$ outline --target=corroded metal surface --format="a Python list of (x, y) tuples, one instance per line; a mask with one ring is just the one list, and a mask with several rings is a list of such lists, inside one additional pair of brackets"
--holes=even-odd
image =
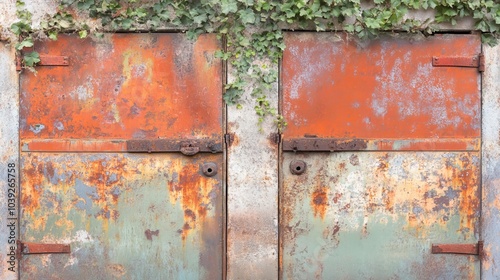
[[(480, 140), (481, 132), (480, 113), (481, 107), (480, 76), (478, 69), (465, 67), (433, 67), (433, 57), (479, 57), (481, 46), (478, 35), (439, 35), (423, 39), (384, 38), (367, 42), (353, 41), (346, 36), (328, 33), (288, 33), (285, 38), (287, 46), (283, 59), (283, 112), (289, 124), (283, 135), (283, 149), (294, 153), (284, 152), (282, 193), (280, 198), (282, 239), (281, 274), (284, 279), (466, 279), (479, 279), (479, 256), (431, 254), (432, 244), (477, 244), (479, 235), (480, 197)], [(296, 161), (304, 161), (308, 171), (298, 175), (285, 167)], [(335, 149), (336, 143), (348, 143), (343, 147)], [(319, 153), (326, 151), (339, 153)]]
[[(224, 205), (222, 137), (223, 126), (222, 89), (222, 63), (212, 55), (221, 46), (215, 35), (203, 35), (196, 41), (190, 41), (182, 34), (108, 34), (101, 40), (81, 40), (71, 36), (61, 36), (57, 42), (37, 42), (35, 49), (43, 55), (68, 56), (69, 66), (38, 66), (36, 75), (23, 72), (21, 80), (21, 121), (20, 130), (22, 150), (21, 242), (40, 244), (66, 244), (71, 246), (71, 254), (40, 254), (22, 256), (21, 279), (219, 279), (223, 276), (224, 246)], [(147, 152), (169, 152), (169, 154), (152, 154)]]
[(342, 139), (320, 138), (293, 138), (283, 140), (282, 151), (292, 151), (296, 152), (303, 151), (322, 151), (326, 152), (363, 150), (372, 151), (480, 151), (480, 138), (472, 138), (452, 139), (448, 138), (424, 139)]
[(22, 260), (22, 279), (145, 279), (220, 279), (222, 274), (222, 202), (222, 170), (210, 177), (203, 175), (199, 167), (206, 162), (212, 162), (222, 166), (222, 155), (197, 155), (190, 157), (177, 154), (59, 154), (24, 153), (22, 157), (23, 170), (22, 227), (21, 240), (28, 242), (64, 244), (71, 244), (71, 254), (48, 254), (24, 256)]
[(432, 56), (478, 56), (481, 50), (480, 35), (437, 35), (423, 39), (385, 38), (364, 42), (358, 42), (343, 35), (336, 35), (329, 33), (287, 33), (285, 37), (286, 48), (283, 57), (283, 113), (288, 123), (284, 138), (295, 138), (310, 134), (320, 137), (340, 138), (411, 139), (446, 138), (480, 138), (480, 82), (478, 69), (457, 67), (432, 67)]
[(406, 153), (361, 152), (355, 153), (347, 152), (330, 154), (322, 153), (284, 153), (284, 166), (288, 166), (292, 160), (302, 160), (308, 164), (308, 171), (298, 177), (285, 170), (281, 202), (282, 258), (282, 277), (286, 279), (479, 279), (479, 260), (477, 256), (431, 254), (431, 245), (438, 243), (477, 243), (479, 231), (480, 197), (479, 153), (455, 152), (443, 153), (429, 152)]
[(79, 138), (106, 139), (179, 138), (214, 138), (221, 139), (222, 107), (221, 93), (222, 75), (222, 65), (219, 59), (215, 59), (213, 53), (221, 47), (215, 35), (201, 35), (197, 41), (189, 41), (184, 34), (169, 33), (171, 34), (121, 34), (107, 35), (101, 40), (79, 39), (75, 36), (62, 36), (56, 41), (45, 41), (34, 46), (41, 55), (69, 56), (69, 66), (48, 66), (38, 67), (36, 75), (28, 72), (21, 76), (21, 116), (20, 133), (22, 138), (42, 139), (47, 138), (56, 139)]
[(483, 192), (482, 209), (482, 237), (484, 241), (484, 245), (482, 267), (482, 278), (492, 280), (500, 278), (500, 100), (499, 96), (500, 90), (500, 45), (493, 47), (484, 46), (485, 59), (487, 67), (486, 67), (483, 78), (483, 115), (482, 122), (483, 126), (482, 175)]

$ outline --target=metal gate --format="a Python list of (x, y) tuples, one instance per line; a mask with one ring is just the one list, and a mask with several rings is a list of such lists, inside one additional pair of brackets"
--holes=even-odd
[(21, 205), (20, 261), (21, 279), (221, 279), (223, 274), (224, 190), (222, 78), (222, 62), (213, 56), (221, 46), (215, 35), (203, 35), (194, 43), (181, 34), (115, 34), (99, 39), (80, 40), (74, 36), (61, 36), (57, 41), (37, 43), (35, 47), (42, 57), (36, 74), (26, 72), (21, 77)]
[[(223, 150), (224, 113), (221, 93), (223, 72), (222, 63), (212, 55), (222, 47), (214, 35), (203, 35), (193, 43), (180, 34), (115, 34), (92, 40), (80, 40), (73, 36), (63, 36), (54, 42), (37, 43), (36, 49), (42, 56), (36, 73), (23, 73), (20, 86), (21, 188), (21, 228), (19, 250), (21, 279), (220, 279), (224, 277), (225, 187), (225, 164)], [(286, 33), (281, 79), (282, 111), (289, 124), (282, 137), (280, 201), (280, 277), (286, 279), (478, 279), (482, 244), (479, 240), (481, 113), (480, 73), (482, 66), (480, 38), (475, 35), (440, 35), (417, 39), (390, 37), (364, 42), (331, 33)]]
[(478, 239), (480, 208), (480, 159), (481, 113), (480, 74), (482, 67), (480, 35), (437, 35), (427, 38), (409, 38), (387, 37), (367, 42), (358, 41), (343, 35), (327, 33), (287, 33), (285, 39), (286, 48), (282, 64), (282, 103), (283, 113), (289, 124), (283, 135), (282, 181), (280, 202), (281, 252), (281, 275), (283, 279), (479, 279), (481, 244)]

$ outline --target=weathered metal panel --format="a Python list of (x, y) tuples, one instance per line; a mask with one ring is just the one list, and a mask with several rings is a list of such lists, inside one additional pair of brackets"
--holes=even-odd
[[(238, 110), (235, 106), (228, 106), (228, 132), (232, 134), (234, 140), (228, 148), (228, 199), (227, 206), (228, 210), (227, 247), (227, 279), (250, 279), (273, 280), (278, 279), (278, 146), (269, 135), (276, 129), (271, 119), (262, 124), (262, 132), (257, 125), (259, 119), (254, 110), (254, 99), (250, 96), (251, 88), (247, 88), (242, 100), (243, 108)], [(267, 93), (270, 106), (278, 106), (278, 93), (277, 82)], [(275, 71), (279, 68), (275, 63), (268, 66)], [(235, 69), (229, 69), (230, 78), (233, 76)]]
[(404, 38), (386, 37), (366, 42), (359, 42), (344, 35), (336, 35), (329, 33), (287, 33), (285, 39), (286, 49), (283, 56), (283, 113), (288, 122), (288, 127), (284, 133), (285, 138), (295, 138), (310, 134), (320, 137), (343, 138), (407, 139), (448, 138), (480, 138), (480, 83), (478, 68), (452, 67), (433, 67), (432, 60), (433, 56), (479, 57), (481, 49), (480, 35), (437, 35), (426, 38)]
[[(479, 35), (438, 35), (427, 38), (400, 38), (387, 36), (368, 42), (355, 41), (344, 35), (300, 33), (287, 33), (285, 39), (287, 46), (283, 59), (283, 112), (290, 124), (283, 135), (283, 150), (297, 153), (284, 153), (281, 204), (282, 255), (281, 274), (284, 279), (401, 279), (478, 279), (480, 275), (479, 255), (462, 255), (469, 248), (478, 248), (480, 205), (480, 174), (481, 98), (479, 69), (462, 64), (464, 56), (478, 61), (481, 48)], [(449, 254), (432, 254), (432, 244), (446, 244), (460, 249), (461, 255)], [(452, 65), (435, 67), (435, 57), (447, 58)]]
[[(22, 176), (23, 188), (21, 204), (22, 210), (22, 225), (21, 240), (27, 242), (66, 244), (71, 245), (71, 254), (54, 254), (26, 255), (22, 257), (22, 279), (220, 279), (222, 274), (222, 209), (223, 205), (222, 186), (222, 154), (187, 157), (179, 154), (58, 154), (22, 153), (23, 172)], [(219, 171), (212, 177), (204, 176), (201, 169), (205, 162), (217, 163)]]
[[(197, 41), (188, 40), (184, 34), (107, 34), (103, 39), (81, 40), (73, 36), (64, 35), (54, 42), (36, 42), (35, 49), (42, 55), (68, 57), (68, 66), (37, 66), (37, 74), (23, 73), (21, 80), (20, 122), (22, 178), (21, 218), (22, 224), (21, 241), (37, 249), (38, 254), (28, 254), (29, 246), (22, 250), (21, 278), (27, 279), (221, 279), (223, 274), (224, 246), (224, 167), (222, 149), (223, 114), (222, 99), (222, 64), (213, 54), (221, 46), (215, 35), (201, 35)], [(70, 254), (54, 254), (50, 252), (66, 249), (70, 248)]]
[(432, 243), (477, 243), (479, 234), (480, 182), (480, 158), (478, 152), (420, 152), (416, 153), (382, 152), (346, 152), (342, 153), (284, 153), (284, 167), (288, 166), (292, 160), (303, 160), (307, 165), (307, 170), (301, 175), (293, 175), (288, 169), (283, 169), (284, 177), (281, 205), (282, 255), (282, 279), (479, 279), (480, 265), (478, 256), (431, 254)]
[(19, 152), (18, 121), (19, 117), (18, 78), (15, 68), (15, 52), (0, 42), (0, 84), (0, 245), (0, 279), (10, 280), (17, 279), (17, 275), (19, 266), (18, 261), (15, 257), (15, 241), (19, 227), (17, 216), (17, 209), (19, 180)]
[(486, 68), (483, 77), (483, 117), (482, 122), (483, 126), (482, 131), (483, 148), (482, 177), (483, 190), (482, 211), (482, 237), (484, 241), (484, 258), (482, 262), (482, 279), (486, 279), (491, 280), (500, 278), (500, 81), (498, 77), (500, 77), (500, 46), (490, 47), (484, 46), (484, 52), (486, 64)]
[(221, 47), (215, 35), (201, 35), (197, 41), (189, 41), (184, 34), (171, 33), (167, 34), (121, 34), (107, 35), (102, 39), (82, 40), (74, 36), (61, 35), (57, 41), (38, 42), (34, 49), (43, 55), (69, 56), (69, 66), (48, 66), (38, 67), (36, 75), (28, 72), (23, 74), (21, 80), (21, 116), (20, 133), (22, 138), (51, 139), (83, 138), (100, 139), (183, 138), (195, 137), (200, 138), (216, 137), (221, 140), (222, 105), (221, 92), (222, 63), (212, 55)]

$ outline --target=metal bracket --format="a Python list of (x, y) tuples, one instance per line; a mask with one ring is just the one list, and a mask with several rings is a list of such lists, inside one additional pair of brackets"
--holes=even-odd
[(478, 72), (483, 72), (485, 67), (484, 59), (484, 55), (482, 53), (477, 56), (467, 57), (438, 57), (434, 56), (432, 59), (432, 65), (435, 67), (457, 67), (474, 68), (478, 68)]
[(66, 254), (71, 253), (71, 249), (69, 244), (48, 244), (42, 243), (24, 242), (17, 240), (17, 256), (21, 258), (21, 255), (34, 254)]
[(324, 151), (324, 152), (347, 151), (358, 151), (367, 149), (367, 141), (360, 139), (342, 139), (316, 138), (312, 137), (310, 138), (305, 138), (287, 139), (283, 140), (283, 151), (291, 151), (298, 152), (296, 151), (313, 152), (319, 152)]
[(228, 133), (224, 135), (224, 139), (227, 146), (231, 146), (234, 140), (234, 134), (230, 133)]
[(66, 56), (62, 56), (44, 55), (40, 55), (40, 62), (39, 62), (35, 65), (40, 66), (69, 66), (69, 58)]
[(432, 244), (432, 246), (431, 250), (432, 254), (456, 254), (473, 255), (477, 255), (482, 256), (483, 252), (483, 241), (479, 241), (478, 243), (474, 244)]
[(213, 140), (209, 139), (186, 140), (164, 139), (156, 139), (152, 140), (126, 140), (126, 148), (127, 152), (150, 153), (176, 152), (180, 152), (185, 155), (191, 156), (196, 154), (200, 152), (205, 153), (215, 153), (222, 152), (222, 144)]
[(480, 72), (484, 72), (485, 70), (485, 58), (483, 53), (482, 52), (479, 56), (479, 64), (478, 71)]
[[(40, 56), (40, 61), (35, 65), (38, 66), (69, 66), (69, 57), (65, 56), (42, 55), (40, 55)], [(21, 72), (22, 68), (22, 59), (23, 58), (18, 55), (16, 55), (16, 70)]]

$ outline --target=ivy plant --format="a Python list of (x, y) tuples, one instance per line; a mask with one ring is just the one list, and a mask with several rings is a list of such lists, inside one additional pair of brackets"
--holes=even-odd
[[(370, 1), (350, 0), (157, 0), (153, 1), (135, 0), (60, 0), (58, 12), (42, 22), (39, 30), (32, 30), (31, 14), (25, 10), (23, 1), (17, 0), (17, 13), (19, 20), (11, 26), (11, 31), (20, 38), (15, 47), (19, 50), (33, 45), (33, 34), (42, 32), (50, 39), (56, 40), (59, 32), (77, 32), (81, 38), (91, 35), (100, 36), (103, 32), (126, 31), (150, 31), (174, 29), (186, 32), (191, 39), (202, 33), (215, 33), (225, 40), (227, 49), (218, 51), (215, 56), (228, 62), (236, 74), (225, 86), (224, 100), (229, 104), (239, 106), (240, 99), (248, 84), (252, 85), (252, 95), (255, 101), (255, 109), (261, 123), (267, 116), (274, 116), (279, 131), (286, 125), (283, 118), (269, 102), (267, 96), (268, 89), (274, 85), (278, 78), (278, 72), (270, 65), (276, 65), (280, 58), (285, 47), (283, 40), (283, 30), (345, 31), (362, 39), (376, 38), (380, 33), (396, 30), (413, 33), (431, 34), (437, 30), (435, 26), (439, 23), (447, 23), (454, 25), (462, 18), (469, 17), (475, 21), (475, 30), (482, 32), (483, 43), (495, 44), (500, 30), (500, 2), (491, 0), (376, 0)], [(418, 10), (434, 10), (434, 18), (422, 21), (407, 16), (410, 12)], [(25, 66), (33, 66), (40, 60), (35, 51), (24, 55)], [(91, 30), (89, 21), (98, 22), (99, 26)]]

